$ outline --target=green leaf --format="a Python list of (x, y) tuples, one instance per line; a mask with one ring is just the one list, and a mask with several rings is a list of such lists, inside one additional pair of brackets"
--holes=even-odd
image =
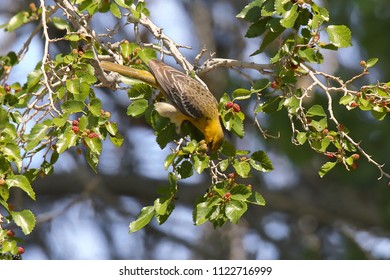
[(266, 18), (261, 18), (261, 19), (253, 23), (248, 29), (245, 35), (245, 37), (250, 38), (254, 38), (262, 35), (267, 29), (266, 25), (269, 19), (269, 18), (264, 17)]
[(111, 13), (117, 18), (120, 19), (122, 15), (120, 10), (118, 6), (116, 4), (112, 3), (111, 2), (110, 9)]
[(66, 30), (70, 29), (70, 27), (68, 21), (65, 20), (61, 18), (57, 17), (52, 17), (51, 19), (53, 24), (57, 29), (62, 30)]
[(35, 226), (36, 222), (36, 220), (34, 214), (29, 210), (23, 210), (19, 212), (11, 212), (11, 215), (14, 221), (22, 230), (25, 235), (27, 235), (31, 233)]
[(144, 99), (148, 99), (150, 98), (152, 94), (152, 90), (150, 86), (144, 83), (141, 83), (137, 82), (136, 84), (132, 85), (128, 92), (128, 96), (131, 100)]
[(194, 170), (199, 174), (201, 174), (204, 170), (204, 169), (208, 168), (210, 163), (209, 162), (209, 157), (207, 156), (195, 155), (193, 156), (194, 166)]
[(286, 12), (283, 18), (283, 19), (280, 20), (280, 24), (284, 27), (287, 28), (291, 28), (294, 26), (295, 22), (298, 17), (299, 13), (298, 12), (298, 5), (292, 5), (291, 9)]
[(92, 149), (88, 149), (86, 153), (86, 157), (87, 163), (88, 163), (95, 173), (97, 173), (97, 168), (99, 161), (99, 154), (93, 152)]
[(311, 126), (317, 131), (320, 132), (324, 130), (324, 129), (328, 127), (327, 120), (327, 118), (325, 117), (323, 118), (318, 121), (314, 120), (310, 120), (312, 121), (308, 124)]
[(352, 45), (352, 37), (350, 29), (347, 26), (343, 25), (331, 25), (326, 28), (326, 32), (328, 33), (329, 39), (332, 44), (339, 48), (348, 47)]
[[(20, 149), (18, 145), (12, 143), (8, 143), (3, 147), (2, 151), (3, 155), (10, 161), (14, 162), (19, 172), (21, 171), (22, 165), (22, 159), (20, 155)], [(1, 152), (1, 148), (0, 150)]]
[(69, 113), (64, 113), (63, 115), (59, 115), (58, 117), (53, 118), (53, 124), (58, 127), (63, 127), (67, 122), (69, 118)]
[(232, 94), (233, 101), (234, 100), (242, 100), (249, 99), (251, 96), (252, 92), (249, 90), (241, 88), (237, 88), (239, 89), (234, 90)]
[(192, 176), (193, 174), (193, 168), (192, 163), (186, 160), (182, 162), (182, 164), (177, 167), (177, 170), (179, 174), (181, 179), (184, 179)]
[(236, 172), (239, 176), (243, 178), (247, 178), (251, 169), (250, 164), (246, 161), (240, 161), (236, 159), (234, 160), (233, 166)]
[(26, 148), (29, 151), (35, 148), (46, 135), (46, 133), (49, 128), (50, 127), (42, 123), (38, 123), (34, 125), (34, 126), (31, 130), (30, 134), (28, 134), (27, 139), (28, 142)]
[(254, 0), (244, 7), (241, 11), (241, 12), (235, 17), (249, 20), (254, 18), (255, 17), (260, 17), (260, 9), (266, 0)]
[(347, 94), (343, 96), (342, 96), (339, 101), (339, 104), (343, 105), (347, 105), (351, 103), (353, 100), (354, 102), (355, 97), (351, 95)]
[(267, 88), (270, 84), (269, 80), (267, 78), (263, 78), (263, 79), (256, 80), (256, 81), (253, 85), (254, 92), (260, 92)]
[(141, 229), (147, 225), (151, 220), (155, 214), (155, 207), (153, 206), (149, 206), (142, 208), (142, 209), (138, 216), (136, 220), (130, 223), (129, 229), (131, 233), (133, 233)]
[(10, 20), (6, 26), (6, 31), (11, 32), (12, 32), (20, 27), (24, 24), (30, 21), (29, 18), (29, 13), (26, 11), (22, 11), (13, 16)]
[(303, 145), (307, 140), (307, 133), (305, 132), (298, 132), (296, 138), (296, 139), (300, 145)]
[(71, 114), (79, 112), (82, 112), (84, 108), (85, 107), (84, 102), (75, 100), (67, 100), (69, 101), (65, 101), (61, 106), (61, 109), (65, 112), (69, 112), (67, 113)]
[(67, 90), (73, 94), (77, 100), (83, 101), (88, 94), (90, 90), (90, 86), (89, 85), (86, 81), (82, 81), (81, 79), (74, 79), (70, 80), (70, 79), (66, 81), (66, 86)]
[(336, 166), (337, 162), (327, 162), (323, 165), (322, 165), (319, 171), (319, 175), (321, 178), (327, 174), (330, 170)]
[(366, 67), (369, 68), (374, 66), (379, 60), (378, 58), (371, 58), (367, 60), (366, 63)]
[(168, 209), (168, 207), (171, 203), (171, 199), (167, 197), (160, 197), (162, 198), (157, 198), (154, 202), (154, 209), (156, 214), (159, 215), (165, 215)]
[(139, 99), (134, 101), (128, 106), (127, 111), (127, 115), (130, 116), (135, 117), (139, 117), (143, 115), (148, 107), (148, 100), (144, 99)]
[(9, 188), (14, 187), (20, 188), (22, 190), (32, 199), (35, 200), (36, 198), (35, 193), (28, 179), (23, 175), (15, 175), (11, 178), (6, 179), (6, 182)]
[(236, 150), (235, 146), (227, 141), (224, 141), (222, 145), (221, 153), (225, 155), (226, 156), (230, 157), (235, 156), (236, 152)]
[(313, 105), (307, 112), (306, 115), (307, 117), (311, 117), (318, 116), (325, 117), (327, 116), (325, 112), (325, 111), (321, 105), (315, 104), (317, 105)]
[(252, 191), (247, 185), (241, 184), (233, 187), (230, 192), (231, 194), (231, 199), (241, 201), (243, 201), (247, 199), (251, 196), (252, 192)]
[(131, 0), (114, 0), (115, 2), (116, 3), (121, 7), (128, 9), (130, 8), (130, 7), (133, 3), (133, 1)]
[(242, 215), (247, 211), (247, 205), (245, 202), (234, 200), (232, 200), (227, 204), (225, 209), (225, 213), (227, 217), (232, 223), (237, 224)]
[(65, 129), (64, 133), (59, 135), (57, 143), (56, 142), (57, 152), (60, 154), (64, 152), (64, 151), (70, 147), (74, 146), (76, 144), (78, 136), (72, 131), (70, 126), (69, 126)]
[(42, 77), (42, 73), (41, 69), (37, 69), (32, 72), (29, 73), (27, 79), (27, 86), (29, 90), (29, 92), (31, 92), (33, 87), (38, 84), (40, 80)]
[(92, 98), (90, 102), (89, 107), (90, 112), (95, 116), (99, 116), (101, 115), (102, 105), (101, 100), (97, 98)]
[(91, 150), (94, 153), (98, 155), (100, 155), (100, 154), (102, 150), (102, 142), (100, 138), (99, 137), (93, 138), (89, 138), (87, 137), (84, 139), (87, 145)]
[(282, 100), (280, 96), (276, 96), (267, 100), (263, 103), (259, 104), (259, 106), (257, 107), (255, 112), (257, 113), (262, 112), (267, 114), (271, 114), (274, 113), (282, 108), (281, 105), (281, 100)]
[(246, 200), (249, 203), (255, 204), (256, 205), (263, 206), (267, 203), (266, 202), (264, 198), (260, 193), (256, 192), (252, 192), (251, 196)]
[(285, 29), (280, 23), (280, 19), (274, 18), (273, 18), (269, 20), (266, 26), (268, 31), (266, 35), (265, 35), (259, 50), (261, 52), (263, 52), (267, 46), (275, 40)]
[(175, 125), (171, 123), (169, 123), (166, 127), (159, 131), (157, 133), (156, 141), (159, 145), (161, 149), (165, 148), (167, 144), (174, 140), (176, 131)]
[(267, 154), (263, 151), (255, 151), (251, 156), (249, 161), (252, 167), (257, 170), (264, 172), (268, 172), (274, 169), (272, 163)]
[(119, 147), (123, 144), (124, 140), (123, 136), (121, 134), (117, 133), (115, 136), (111, 136), (110, 134), (110, 139), (113, 144), (117, 147)]

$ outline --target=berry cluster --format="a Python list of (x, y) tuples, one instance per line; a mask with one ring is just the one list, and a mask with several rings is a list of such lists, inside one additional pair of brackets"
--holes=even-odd
[[(89, 129), (86, 129), (82, 132), (81, 136), (83, 137), (87, 137), (91, 139), (100, 137), (99, 136), (99, 134), (95, 132), (90, 131)], [(74, 120), (71, 122), (72, 126), (72, 130), (75, 134), (79, 134), (80, 130), (79, 124), (79, 120)]]
[(235, 112), (240, 112), (241, 110), (239, 104), (235, 103), (231, 101), (230, 101), (226, 103), (225, 108), (227, 109), (231, 109)]

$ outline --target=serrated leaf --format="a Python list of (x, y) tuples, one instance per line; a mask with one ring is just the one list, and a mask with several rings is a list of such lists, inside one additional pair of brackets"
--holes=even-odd
[(11, 212), (11, 215), (16, 225), (18, 225), (22, 230), (25, 235), (27, 235), (31, 233), (35, 226), (36, 222), (36, 220), (34, 214), (29, 210), (23, 210), (19, 212), (12, 211), (14, 212)]
[(132, 86), (128, 91), (128, 97), (132, 100), (143, 99), (147, 99), (151, 97), (152, 91), (150, 86), (144, 83), (141, 83), (137, 82), (136, 84), (132, 85)]
[(268, 172), (273, 170), (274, 169), (272, 163), (267, 154), (263, 151), (257, 151), (253, 153), (250, 158), (250, 162), (251, 166), (257, 170), (264, 172)]
[(29, 73), (27, 79), (27, 86), (29, 90), (30, 93), (31, 89), (32, 88), (39, 83), (39, 82), (42, 77), (42, 73), (41, 69), (37, 69), (32, 72)]
[(21, 171), (22, 165), (22, 159), (20, 155), (20, 149), (18, 145), (12, 143), (8, 143), (3, 147), (2, 151), (3, 155), (10, 161), (14, 162), (19, 172)]
[(247, 199), (251, 196), (252, 190), (247, 187), (249, 186), (242, 184), (241, 184), (233, 187), (230, 192), (231, 194), (231, 199), (241, 201), (243, 201)]
[(296, 138), (296, 139), (300, 145), (302, 145), (306, 142), (307, 138), (307, 133), (305, 132), (298, 132)]
[(61, 106), (61, 109), (65, 112), (69, 112), (67, 113), (71, 114), (79, 112), (82, 112), (84, 108), (85, 107), (84, 102), (75, 100), (67, 100), (69, 101), (65, 101)]
[(28, 151), (34, 149), (46, 135), (46, 133), (49, 128), (50, 127), (42, 123), (36, 123), (31, 130), (30, 134), (28, 134), (27, 139), (28, 142), (26, 148)]
[(110, 11), (116, 18), (120, 19), (122, 15), (120, 10), (118, 6), (116, 5), (117, 4), (111, 3), (110, 7)]
[(322, 178), (324, 176), (332, 169), (336, 166), (337, 162), (327, 162), (323, 165), (322, 165), (319, 171), (319, 176)]
[(167, 211), (168, 207), (171, 202), (171, 199), (167, 197), (160, 197), (162, 198), (157, 198), (154, 202), (154, 209), (156, 213), (156, 214), (161, 215), (165, 215)]
[(99, 154), (92, 152), (91, 148), (90, 150), (89, 148), (86, 153), (86, 158), (87, 162), (93, 170), (96, 174), (97, 172), (97, 168), (99, 161)]
[(148, 107), (148, 100), (144, 99), (139, 99), (134, 101), (128, 106), (127, 111), (127, 115), (130, 116), (135, 117), (139, 117), (143, 115)]
[(332, 44), (339, 48), (348, 47), (352, 45), (352, 37), (350, 29), (347, 26), (343, 25), (331, 25), (326, 28), (326, 32), (328, 33), (329, 39)]
[(233, 164), (233, 166), (236, 172), (239, 176), (243, 178), (247, 178), (251, 169), (250, 164), (246, 161), (240, 161), (236, 159)]
[(28, 179), (23, 175), (15, 175), (11, 178), (6, 179), (6, 182), (9, 188), (14, 187), (20, 188), (22, 190), (32, 199), (35, 200), (36, 198), (35, 193)]
[(89, 107), (90, 112), (95, 116), (99, 116), (101, 115), (102, 105), (101, 100), (97, 98), (92, 98), (90, 102)]
[[(254, 0), (243, 8), (240, 13), (236, 15), (237, 18), (248, 19), (252, 18), (253, 16), (250, 15), (252, 9), (257, 8), (258, 8), (259, 12), (263, 4), (266, 0)], [(260, 14), (258, 14), (257, 17), (260, 17)]]
[(199, 174), (201, 174), (204, 170), (204, 169), (208, 168), (210, 164), (209, 161), (209, 157), (207, 156), (194, 155), (193, 157), (194, 165), (194, 170)]
[(353, 100), (354, 102), (355, 97), (351, 95), (347, 94), (343, 96), (342, 96), (339, 101), (339, 104), (343, 105), (347, 105), (351, 103)]
[(169, 123), (166, 127), (157, 132), (156, 142), (158, 143), (161, 149), (165, 148), (167, 144), (174, 140), (176, 131), (175, 125), (171, 123)]
[(149, 206), (142, 208), (136, 220), (130, 223), (129, 227), (129, 231), (132, 233), (133, 233), (141, 229), (147, 225), (151, 220), (155, 214), (155, 210), (154, 206)]
[(232, 223), (237, 224), (242, 215), (247, 211), (247, 205), (245, 202), (234, 200), (232, 200), (227, 204), (225, 209), (225, 213), (227, 217)]
[(128, 9), (130, 8), (131, 4), (133, 4), (133, 1), (131, 0), (114, 0), (115, 2), (116, 3), (121, 7)]
[(249, 203), (255, 204), (256, 205), (263, 206), (267, 203), (266, 202), (264, 198), (260, 193), (253, 191), (251, 195), (246, 201)]
[(193, 167), (191, 162), (187, 161), (183, 161), (177, 168), (177, 172), (179, 173), (181, 179), (184, 179), (192, 176), (193, 174)]
[(299, 13), (298, 12), (298, 5), (292, 5), (291, 9), (287, 11), (284, 15), (284, 17), (280, 20), (280, 24), (284, 27), (287, 28), (291, 28), (294, 26), (295, 22), (298, 17)]

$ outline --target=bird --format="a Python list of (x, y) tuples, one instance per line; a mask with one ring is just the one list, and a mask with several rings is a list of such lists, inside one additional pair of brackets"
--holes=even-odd
[(160, 90), (165, 98), (165, 101), (155, 103), (154, 105), (156, 110), (160, 116), (169, 118), (171, 123), (174, 123), (179, 133), (182, 121), (189, 121), (202, 133), (210, 151), (215, 152), (219, 149), (224, 140), (224, 134), (220, 119), (220, 115), (218, 109), (218, 103), (214, 95), (203, 85), (198, 81), (178, 70), (156, 59), (150, 59), (147, 63), (150, 71), (142, 70), (122, 65), (108, 61), (101, 61), (100, 65), (103, 70), (115, 72), (125, 76), (140, 80)]

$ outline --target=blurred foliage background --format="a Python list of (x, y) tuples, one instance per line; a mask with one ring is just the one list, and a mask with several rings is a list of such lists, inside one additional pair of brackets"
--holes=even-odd
[[(246, 127), (249, 140), (240, 141), (237, 146), (265, 149), (273, 162), (275, 171), (253, 178), (252, 185), (266, 198), (267, 206), (250, 208), (238, 225), (227, 224), (222, 229), (214, 230), (210, 224), (195, 227), (192, 222), (192, 208), (196, 197), (204, 193), (209, 178), (201, 176), (181, 183), (176, 209), (167, 223), (161, 226), (154, 224), (136, 233), (128, 234), (128, 223), (134, 219), (140, 208), (153, 202), (158, 187), (167, 183), (162, 161), (167, 152), (161, 151), (155, 142), (153, 133), (142, 120), (128, 118), (125, 111), (129, 101), (125, 93), (102, 90), (100, 94), (105, 102), (105, 110), (111, 112), (113, 120), (120, 124), (120, 130), (127, 140), (119, 150), (106, 142), (97, 176), (75, 150), (66, 154), (57, 164), (54, 175), (38, 180), (35, 185), (38, 202), (32, 202), (17, 192), (14, 198), (15, 207), (29, 207), (37, 216), (37, 227), (26, 240), (24, 259), (386, 259), (390, 258), (390, 191), (385, 180), (377, 181), (379, 173), (376, 167), (361, 159), (357, 171), (347, 172), (340, 166), (320, 180), (317, 169), (327, 160), (322, 155), (314, 154), (307, 148), (292, 145), (290, 124), (286, 113), (281, 111), (262, 120), (262, 125), (275, 135), (281, 135), (278, 139), (264, 139), (248, 118)], [(152, 20), (177, 42), (194, 47), (184, 53), (192, 62), (203, 46), (220, 57), (250, 60), (249, 55), (258, 48), (259, 41), (243, 38), (248, 24), (235, 18), (244, 5), (244, 1), (221, 0), (211, 1), (170, 0), (166, 1), (148, 0)], [(390, 75), (389, 37), (385, 34), (390, 25), (390, 7), (387, 0), (367, 1), (363, 0), (317, 1), (329, 10), (332, 24), (346, 24), (352, 29), (354, 47), (326, 54), (325, 63), (319, 66), (322, 71), (345, 78), (351, 77), (360, 71), (359, 61), (378, 56), (379, 62), (365, 79), (365, 83), (387, 82)], [(381, 123), (361, 111), (346, 111), (337, 112), (356, 140), (361, 138), (363, 147), (378, 161), (390, 165), (390, 120), (386, 117)], [(238, 87), (250, 86), (241, 77), (232, 71), (216, 70), (202, 77), (217, 97)], [(42, 57), (43, 42), (36, 36), (25, 61), (10, 79), (24, 83), (28, 73)], [(14, 33), (0, 32), (0, 53), (19, 49), (35, 27), (30, 24)], [(0, 4), (0, 22), (4, 22), (31, 2), (23, 0), (3, 0)], [(114, 19), (103, 16), (93, 23), (98, 31), (115, 25)], [(69, 52), (69, 46), (59, 42), (52, 53)], [(131, 30), (123, 30), (115, 36), (131, 40)], [(253, 58), (258, 63), (268, 63), (267, 53)], [(51, 28), (50, 38), (62, 36), (56, 28)], [(320, 94), (314, 98), (322, 99)], [(249, 111), (253, 108), (242, 108)]]

